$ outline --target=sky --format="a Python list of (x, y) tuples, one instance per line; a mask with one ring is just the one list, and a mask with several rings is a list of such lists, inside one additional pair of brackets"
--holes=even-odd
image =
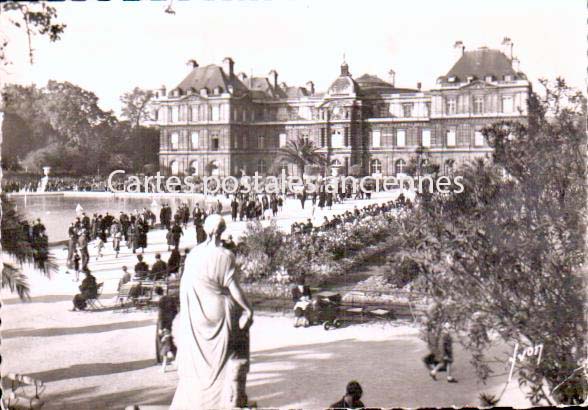
[(120, 112), (120, 96), (136, 86), (144, 88), (175, 87), (189, 72), (186, 62), (193, 58), (201, 65), (220, 64), (227, 55), (235, 61), (235, 71), (265, 77), (273, 68), (279, 73), (279, 81), (292, 85), (302, 85), (311, 80), (318, 91), (324, 91), (337, 78), (344, 55), (354, 78), (368, 72), (386, 79), (389, 69), (395, 70), (397, 86), (414, 87), (420, 81), (425, 89), (434, 87), (437, 76), (446, 74), (456, 60), (455, 41), (462, 40), (468, 51), (483, 46), (500, 49), (502, 39), (507, 35), (514, 43), (514, 53), (521, 61), (521, 68), (538, 89), (537, 79), (562, 76), (573, 86), (586, 90), (587, 45), (586, 0), (234, 0), (175, 0), (172, 5), (176, 15), (164, 13), (169, 1), (150, 0), (97, 2), (90, 1), (55, 3), (59, 20), (68, 25), (61, 40), (55, 43), (40, 38), (34, 39), (35, 61), (33, 65), (28, 64), (25, 35), (2, 26), (2, 31), (10, 37), (8, 56), (13, 64), (0, 72), (0, 82), (44, 85), (51, 79), (70, 82), (96, 93), (103, 109)]

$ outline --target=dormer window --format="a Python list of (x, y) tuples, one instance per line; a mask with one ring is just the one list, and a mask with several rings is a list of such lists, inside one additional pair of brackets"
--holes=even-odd
[(180, 91), (179, 89), (175, 89), (173, 92), (173, 96), (175, 97), (179, 97), (180, 95)]
[(472, 76), (468, 76), (467, 78), (467, 82), (469, 83), (473, 81), (474, 79), (474, 77)]
[(214, 95), (220, 95), (222, 93), (222, 89), (219, 85), (219, 87), (216, 87), (214, 90)]
[(489, 75), (485, 77), (485, 81), (488, 82), (492, 82), (493, 80), (493, 76), (491, 75)]
[(505, 75), (504, 77), (504, 81), (512, 81), (512, 76), (510, 75)]
[(457, 78), (455, 76), (451, 76), (449, 77), (448, 78), (448, 82), (452, 83), (456, 82)]

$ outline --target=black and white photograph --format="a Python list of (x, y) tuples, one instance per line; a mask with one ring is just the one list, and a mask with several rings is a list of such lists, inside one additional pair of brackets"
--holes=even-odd
[(526, 408), (588, 405), (587, 103), (588, 71), (588, 4), (583, 0), (152, 0), (15, 1), (0, 1), (0, 238), (3, 262), (0, 295), (1, 408), (7, 410), (148, 410), (480, 408)]

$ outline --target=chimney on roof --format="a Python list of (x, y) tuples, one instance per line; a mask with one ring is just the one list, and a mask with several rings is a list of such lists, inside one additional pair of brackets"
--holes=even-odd
[(391, 68), (388, 72), (388, 81), (394, 88), (395, 84), (395, 74), (396, 74), (394, 70), (392, 69)]
[(464, 43), (460, 40), (459, 40), (454, 43), (455, 54), (455, 58), (458, 60), (464, 55), (465, 51), (465, 47)]
[(517, 73), (521, 72), (520, 71), (520, 60), (516, 57), (515, 56), (512, 60), (512, 64), (513, 70)]
[(278, 74), (276, 70), (272, 69), (268, 74), (270, 76), (271, 82), (273, 87), (276, 88), (278, 87)]
[(159, 89), (159, 94), (160, 98), (164, 98), (166, 95), (166, 87), (165, 85), (161, 85), (161, 87)]
[(196, 60), (192, 59), (191, 59), (187, 61), (186, 65), (191, 69), (197, 68), (199, 66)]
[(226, 57), (223, 61), (223, 70), (227, 76), (232, 77), (234, 76), (234, 62), (230, 57)]
[(243, 72), (241, 72), (237, 75), (239, 79), (243, 82), (247, 79), (247, 75)]
[(421, 82), (417, 82), (417, 89), (420, 91), (422, 87), (422, 86)]
[(308, 81), (306, 84), (306, 87), (310, 95), (314, 95), (315, 91), (314, 83), (312, 81)]
[(510, 38), (508, 37), (504, 37), (502, 43), (502, 51), (508, 58), (512, 60), (513, 58), (513, 48), (514, 44)]

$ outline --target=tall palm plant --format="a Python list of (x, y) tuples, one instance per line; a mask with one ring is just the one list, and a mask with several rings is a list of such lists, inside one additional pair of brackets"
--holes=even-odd
[(27, 277), (21, 270), (24, 264), (30, 264), (48, 276), (58, 268), (52, 259), (42, 260), (35, 256), (35, 250), (29, 241), (28, 236), (23, 227), (24, 220), (17, 212), (14, 203), (3, 194), (0, 194), (1, 212), (1, 220), (0, 241), (3, 254), (10, 256), (18, 265), (5, 260), (3, 262), (2, 275), (2, 288), (8, 288), (12, 292), (16, 292), (22, 300), (29, 299), (30, 289)]
[(298, 136), (298, 139), (294, 141), (290, 141), (283, 147), (279, 149), (276, 157), (275, 164), (279, 164), (285, 162), (292, 164), (295, 164), (300, 171), (301, 178), (304, 179), (304, 169), (306, 165), (314, 165), (325, 166), (327, 162), (325, 156), (318, 152), (319, 148), (315, 146), (313, 142), (307, 139)]

